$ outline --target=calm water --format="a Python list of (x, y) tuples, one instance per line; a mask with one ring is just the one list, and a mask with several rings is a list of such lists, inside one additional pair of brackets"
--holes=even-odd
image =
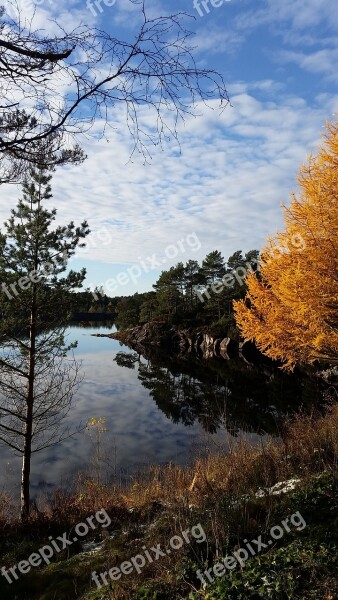
[[(312, 380), (282, 375), (265, 367), (252, 367), (240, 359), (232, 361), (217, 360), (205, 362), (201, 359), (185, 358), (181, 359), (153, 354), (143, 358), (113, 339), (94, 337), (90, 334), (112, 332), (115, 328), (98, 326), (84, 328), (77, 326), (69, 328), (69, 341), (78, 340), (77, 357), (81, 362), (84, 376), (70, 415), (73, 425), (84, 424), (90, 419), (104, 417), (106, 431), (100, 437), (102, 476), (121, 476), (121, 472), (131, 473), (145, 464), (157, 464), (172, 461), (185, 465), (201, 447), (226, 446), (228, 441), (243, 432), (257, 440), (266, 433), (278, 435), (279, 428), (288, 413), (298, 409), (301, 404), (307, 408), (320, 394)], [(60, 484), (70, 484), (79, 470), (90, 469), (97, 449), (97, 441), (84, 430), (76, 436), (33, 456), (32, 473), (32, 493), (36, 494)], [(5, 449), (1, 449), (1, 486), (12, 488), (18, 480), (20, 461)]]

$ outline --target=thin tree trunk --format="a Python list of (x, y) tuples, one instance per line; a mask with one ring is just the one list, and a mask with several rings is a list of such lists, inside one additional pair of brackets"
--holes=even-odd
[(35, 367), (36, 337), (36, 290), (34, 285), (30, 320), (30, 341), (29, 356), (28, 375), (27, 396), (26, 401), (27, 403), (25, 429), (25, 437), (24, 450), (22, 464), (21, 493), (21, 520), (25, 521), (29, 518), (30, 498), (30, 479), (31, 461), (32, 439), (33, 417), (34, 393)]
[(21, 490), (21, 519), (23, 522), (27, 521), (29, 517), (30, 499), (30, 481), (31, 459), (32, 426), (33, 414), (33, 406), (31, 402), (27, 402), (26, 420), (25, 429), (25, 436), (24, 449), (22, 463)]
[[(37, 304), (36, 287), (34, 283), (32, 286), (32, 298), (30, 312), (29, 337), (30, 337), (28, 367), (28, 376), (26, 404), (25, 436), (24, 449), (22, 463), (21, 492), (21, 520), (24, 522), (29, 519), (30, 505), (30, 477), (31, 465), (32, 443), (33, 419), (34, 394), (36, 350), (36, 335), (37, 313)], [(35, 241), (34, 266), (35, 272), (38, 266), (37, 253), (38, 242)]]

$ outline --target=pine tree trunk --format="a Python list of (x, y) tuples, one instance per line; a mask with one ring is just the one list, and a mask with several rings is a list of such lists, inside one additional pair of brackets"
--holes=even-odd
[(33, 404), (27, 402), (26, 420), (25, 429), (25, 436), (24, 451), (22, 461), (21, 491), (21, 519), (23, 522), (27, 521), (29, 517), (30, 499), (30, 481), (31, 459), (32, 426), (33, 410)]
[(26, 400), (27, 406), (25, 424), (25, 438), (22, 465), (21, 490), (21, 519), (23, 522), (28, 520), (30, 508), (30, 477), (31, 463), (32, 441), (33, 417), (34, 393), (35, 372), (36, 332), (36, 319), (37, 315), (36, 300), (36, 289), (33, 285), (33, 293), (30, 320), (30, 337), (29, 356), (28, 373), (27, 396)]

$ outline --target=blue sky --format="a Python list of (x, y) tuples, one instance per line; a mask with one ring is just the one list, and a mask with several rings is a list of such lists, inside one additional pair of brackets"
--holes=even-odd
[[(296, 175), (300, 164), (310, 152), (316, 152), (326, 119), (331, 119), (338, 110), (338, 3), (326, 0), (215, 0), (209, 0), (206, 10), (200, 0), (198, 12), (192, 0), (165, 2), (150, 0), (147, 4), (150, 15), (157, 16), (170, 12), (184, 11), (194, 16), (188, 26), (195, 32), (195, 59), (200, 66), (218, 69), (223, 73), (232, 103), (221, 114), (213, 102), (210, 109), (198, 106), (199, 116), (189, 117), (179, 127), (181, 153), (175, 141), (152, 151), (152, 162), (146, 166), (138, 155), (129, 162), (132, 141), (126, 127), (123, 111), (118, 108), (109, 115), (115, 128), (109, 135), (109, 141), (89, 138), (82, 141), (89, 158), (82, 166), (62, 169), (53, 177), (54, 204), (58, 209), (60, 222), (87, 218), (93, 231), (86, 251), (80, 252), (70, 265), (75, 268), (85, 266), (88, 272), (87, 285), (104, 285), (111, 296), (150, 290), (161, 270), (179, 261), (200, 260), (210, 251), (218, 248), (226, 258), (239, 248), (245, 251), (262, 246), (266, 237), (282, 226), (280, 205), (289, 201), (291, 191), (296, 189)], [(69, 29), (83, 22), (104, 28), (120, 39), (129, 39), (136, 33), (140, 8), (129, 0), (101, 1), (101, 11), (88, 7), (86, 0), (74, 1), (39, 0), (35, 17), (38, 26), (49, 29), (53, 18)], [(8, 207), (15, 204), (19, 192), (12, 186), (2, 186), (1, 221), (8, 217)], [(27, 14), (31, 13), (33, 0), (18, 0)]]

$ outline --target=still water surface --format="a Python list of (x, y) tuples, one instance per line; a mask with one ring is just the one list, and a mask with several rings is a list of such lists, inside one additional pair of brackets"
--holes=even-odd
[[(145, 359), (116, 341), (108, 338), (92, 337), (96, 333), (110, 333), (116, 329), (112, 326), (92, 325), (88, 327), (73, 326), (68, 329), (68, 342), (77, 340), (76, 358), (81, 361), (84, 377), (69, 416), (73, 425), (84, 424), (90, 419), (104, 417), (106, 431), (100, 440), (106, 462), (104, 470), (111, 474), (131, 473), (146, 464), (159, 464), (171, 461), (184, 465), (202, 447), (226, 446), (227, 442), (243, 432), (255, 440), (266, 434), (278, 435), (279, 427), (288, 413), (298, 409), (300, 405), (309, 406), (319, 394), (312, 381), (284, 375), (266, 368), (247, 366), (243, 360), (226, 361), (222, 360), (205, 361), (186, 357), (180, 359), (153, 353)], [(97, 446), (88, 432), (84, 431), (76, 436), (33, 456), (32, 473), (32, 495), (62, 484), (70, 484), (77, 472), (90, 468)], [(13, 488), (19, 477), (20, 461), (4, 449), (0, 449), (1, 487)]]

